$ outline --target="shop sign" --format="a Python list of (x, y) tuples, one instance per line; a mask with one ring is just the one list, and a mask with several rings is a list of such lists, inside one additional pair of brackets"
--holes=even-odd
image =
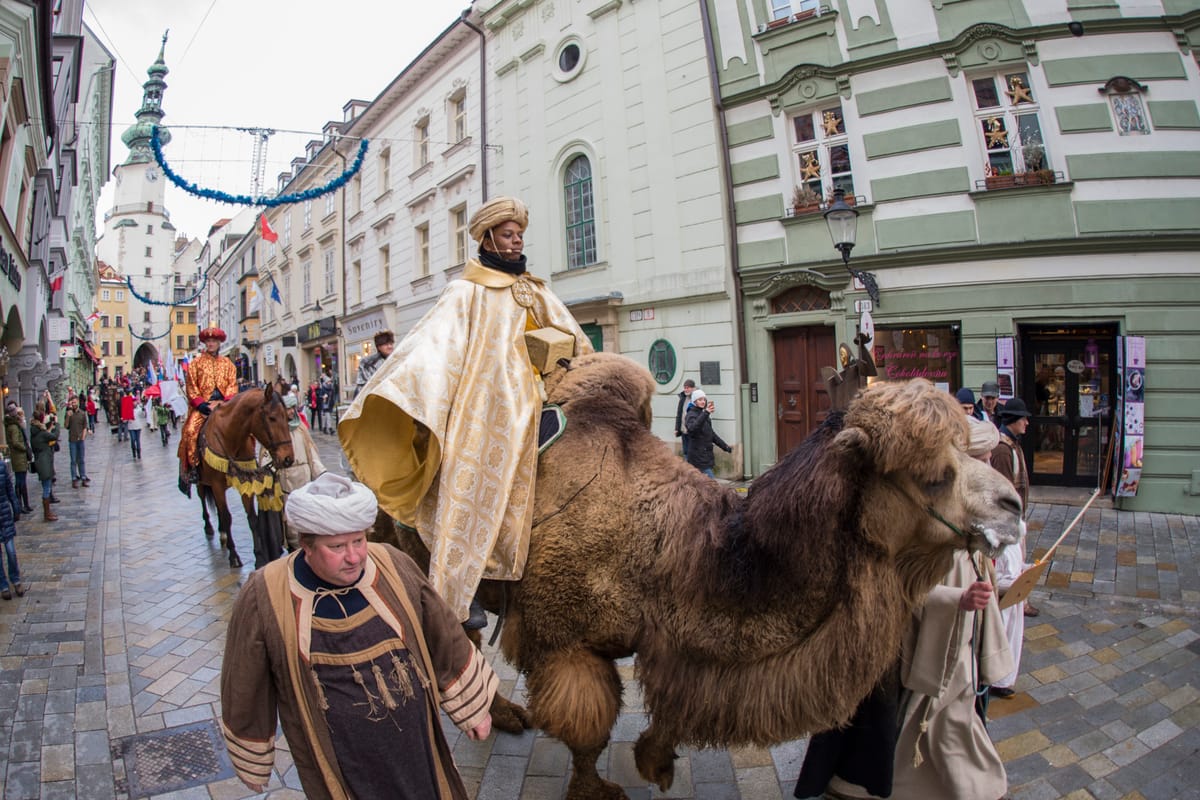
[(8, 249), (0, 245), (0, 272), (6, 276), (15, 290), (20, 291), (22, 283), (21, 266), (18, 258), (11, 253)]
[(880, 378), (888, 380), (906, 380), (914, 378), (924, 378), (943, 388), (948, 388), (950, 383), (957, 379), (959, 355), (957, 339), (949, 326), (941, 327), (899, 328), (877, 326), (875, 330), (874, 355)]
[(266, 366), (274, 366), (276, 362), (276, 357), (275, 346), (272, 342), (264, 345), (264, 362)]
[(335, 335), (337, 330), (336, 321), (333, 316), (329, 316), (300, 327), (297, 329), (296, 334), (299, 342), (302, 343), (326, 337)]
[(369, 314), (350, 321), (343, 321), (342, 326), (343, 338), (347, 344), (352, 344), (372, 338), (377, 333), (386, 329), (387, 325), (386, 318), (381, 308)]

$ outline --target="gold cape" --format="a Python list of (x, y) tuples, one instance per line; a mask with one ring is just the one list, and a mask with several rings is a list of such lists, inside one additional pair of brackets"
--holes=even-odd
[(377, 494), (381, 508), (401, 523), (416, 528), (431, 554), (429, 580), (462, 621), (481, 579), (519, 580), (525, 566), (532, 518), (538, 427), (542, 401), (538, 377), (530, 362), (523, 335), (531, 328), (552, 327), (575, 336), (575, 356), (591, 352), (591, 344), (569, 311), (539, 278), (502, 273), (470, 260), (462, 279), (449, 282), (432, 308), (397, 345), (392, 354), (368, 381), (339, 423), (338, 434), (354, 474)]

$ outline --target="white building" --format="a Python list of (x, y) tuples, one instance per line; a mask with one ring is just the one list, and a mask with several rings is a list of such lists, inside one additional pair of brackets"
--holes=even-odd
[[(113, 171), (116, 186), (113, 205), (104, 215), (104, 232), (96, 247), (99, 259), (111, 265), (130, 282), (133, 289), (129, 325), (136, 347), (133, 362), (135, 368), (149, 361), (161, 361), (163, 351), (168, 347), (172, 324), (170, 303), (174, 300), (175, 281), (173, 269), (175, 230), (164, 204), (166, 179), (155, 161), (151, 147), (151, 134), (164, 117), (162, 105), (167, 69), (164, 60), (165, 34), (158, 58), (147, 70), (143, 102), (137, 113), (137, 121), (121, 136), (129, 151), (128, 158)], [(160, 140), (164, 146), (170, 139), (169, 131), (160, 127)]]
[[(532, 273), (551, 279), (554, 290), (567, 304), (599, 348), (622, 353), (649, 367), (661, 390), (654, 403), (656, 433), (672, 442), (678, 392), (686, 377), (695, 380), (717, 402), (716, 431), (732, 445), (741, 439), (735, 424), (742, 378), (737, 359), (736, 289), (730, 263), (719, 143), (699, 5), (691, 0), (667, 0), (655, 3), (577, 3), (566, 0), (481, 0), (474, 5), (487, 32), (487, 133), (489, 193), (519, 195), (531, 208), (526, 247)], [(740, 474), (740, 448), (735, 444), (733, 463), (718, 453), (718, 472)]]
[(475, 249), (467, 233), (467, 222), (486, 194), (487, 137), (481, 126), (480, 36), (462, 17), (453, 22), (369, 104), (359, 109), (355, 101), (347, 105), (348, 123), (343, 134), (355, 143), (364, 138), (370, 141), (369, 156), (345, 195), (346, 291), (345, 316), (340, 320), (346, 367), (342, 376), (343, 400), (351, 399), (359, 361), (374, 351), (373, 336), (386, 328), (401, 338), (430, 307), (447, 282), (459, 276)]

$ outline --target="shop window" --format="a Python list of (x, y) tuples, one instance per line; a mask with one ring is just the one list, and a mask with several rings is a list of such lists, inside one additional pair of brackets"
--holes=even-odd
[(960, 386), (960, 345), (955, 326), (945, 324), (918, 327), (904, 326), (877, 326), (875, 330), (873, 354), (878, 372), (876, 380), (901, 381), (916, 378), (925, 378), (944, 391), (956, 391)]

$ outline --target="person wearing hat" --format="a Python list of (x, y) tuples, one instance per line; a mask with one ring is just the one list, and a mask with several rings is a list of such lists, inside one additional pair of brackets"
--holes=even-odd
[(968, 387), (962, 387), (956, 391), (956, 399), (968, 417), (981, 420), (984, 418), (982, 410), (977, 407), (974, 392)]
[(273, 774), (277, 725), (281, 725), (307, 798), (363, 798), (410, 797), (466, 800), (467, 795), (439, 720), (439, 709), (472, 740), (482, 740), (491, 733), (490, 705), (499, 680), (415, 563), (390, 545), (367, 543), (366, 531), (375, 521), (378, 505), (370, 488), (327, 472), (291, 493), (285, 512), (289, 526), (299, 533), (300, 550), (251, 574), (233, 604), (220, 677), (221, 724), (229, 756), (239, 778), (251, 791), (263, 793)]
[(191, 494), (190, 484), (198, 481), (199, 458), (198, 447), (198, 437), (205, 418), (224, 401), (234, 396), (238, 390), (236, 366), (230, 359), (219, 354), (220, 345), (226, 338), (224, 331), (216, 327), (209, 327), (200, 331), (199, 338), (205, 349), (189, 363), (186, 375), (185, 393), (190, 407), (181, 433), (178, 454), (180, 464), (179, 477), (179, 490), (190, 498)]
[(376, 352), (362, 359), (357, 372), (354, 396), (357, 397), (365, 385), (375, 373), (395, 348), (394, 334), (389, 330), (385, 330), (375, 334), (373, 339)]
[[(298, 412), (298, 399), (294, 393), (289, 392), (282, 396), (287, 415), (292, 448), (294, 456), (291, 466), (275, 469), (284, 508), (291, 493), (314, 480), (327, 471), (309, 431), (303, 424)], [(257, 514), (257, 529), (255, 539), (255, 569), (259, 568), (280, 556), (284, 544), (289, 552), (299, 549), (298, 535), (286, 522), (286, 518), (282, 511), (263, 508), (261, 502)], [(273, 463), (270, 452), (267, 448), (259, 446), (257, 461), (261, 468)]]
[(715, 410), (715, 404), (710, 401), (702, 390), (696, 388), (691, 395), (691, 405), (686, 414), (685, 423), (690, 440), (687, 461), (697, 469), (710, 477), (715, 477), (713, 471), (714, 463), (713, 448), (714, 444), (726, 452), (731, 452), (731, 447), (716, 434), (711, 423), (711, 415)]
[(470, 219), (469, 233), (479, 245), (478, 256), (467, 261), (461, 278), (449, 282), (432, 308), (399, 343), (343, 417), (337, 431), (353, 473), (376, 492), (381, 507), (400, 524), (416, 529), (431, 553), (429, 580), (462, 621), (481, 627), (487, 622), (481, 608), (470, 609), (481, 579), (520, 580), (526, 562), (532, 519), (540, 412), (544, 397), (540, 373), (555, 368), (555, 359), (533, 364), (526, 336), (551, 341), (572, 357), (592, 352), (589, 340), (564, 304), (542, 280), (528, 274), (522, 239), (530, 217), (523, 202), (502, 196), (481, 206)]
[(981, 417), (989, 420), (998, 427), (1000, 427), (999, 412), (1003, 407), (999, 402), (999, 384), (994, 381), (987, 381), (982, 384), (980, 394), (980, 400), (977, 406), (977, 412), (982, 415)]
[[(991, 464), (1012, 483), (1021, 499), (1023, 512), (1028, 513), (1029, 493), (1029, 474), (1020, 438), (1027, 431), (1031, 414), (1023, 400), (1019, 398), (1012, 398), (998, 410), (1000, 441), (991, 454)], [(1027, 601), (1023, 605), (1023, 615), (1033, 617), (1040, 615), (1040, 610)], [(1025, 562), (1024, 539), (1020, 545), (1020, 564)]]

